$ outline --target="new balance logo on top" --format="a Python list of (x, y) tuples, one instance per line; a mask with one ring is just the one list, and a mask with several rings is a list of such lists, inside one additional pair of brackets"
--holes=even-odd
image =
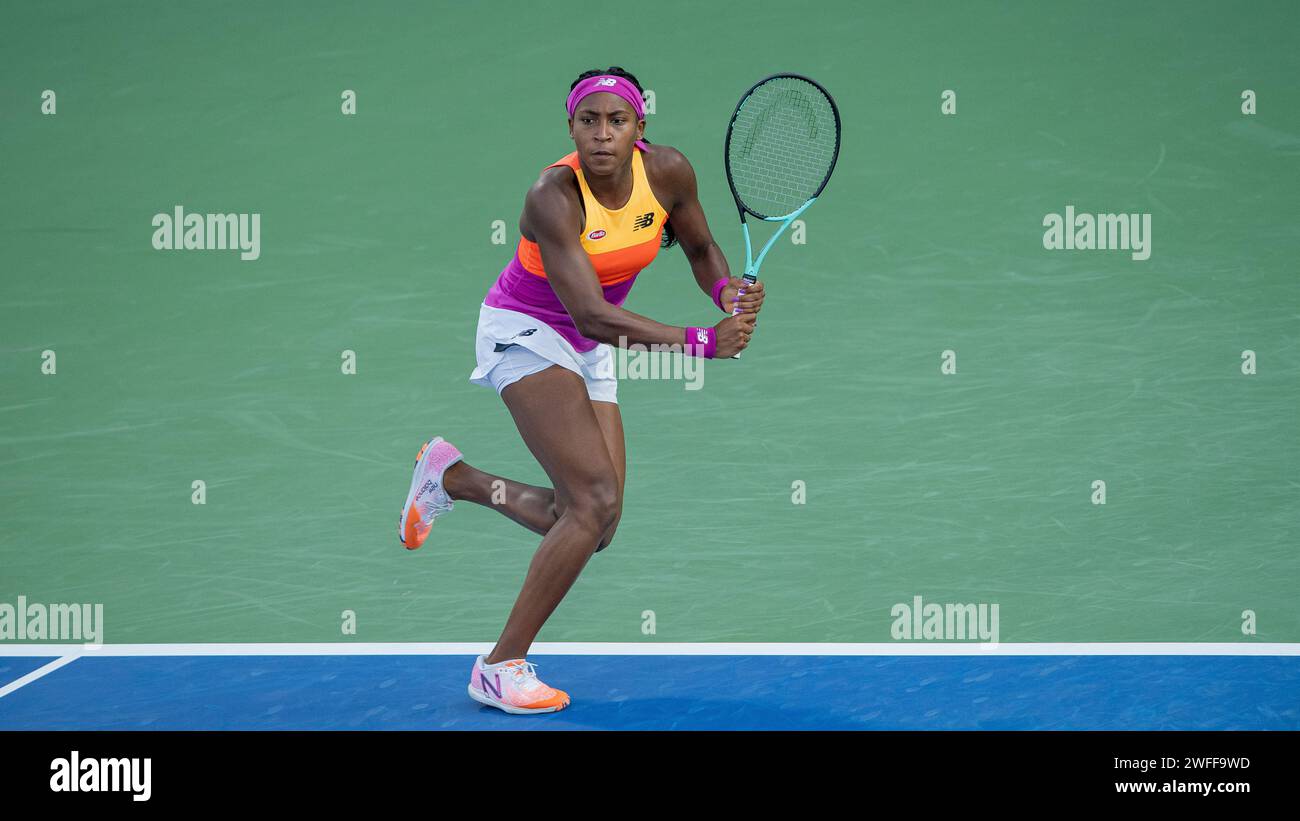
[(650, 212), (643, 215), (636, 217), (633, 231), (650, 226), (653, 222), (654, 212)]

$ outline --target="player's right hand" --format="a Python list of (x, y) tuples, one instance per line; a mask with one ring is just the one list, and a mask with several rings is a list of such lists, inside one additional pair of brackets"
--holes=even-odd
[(715, 358), (731, 357), (743, 350), (748, 344), (754, 330), (756, 314), (752, 313), (742, 313), (725, 318), (715, 326), (716, 348)]

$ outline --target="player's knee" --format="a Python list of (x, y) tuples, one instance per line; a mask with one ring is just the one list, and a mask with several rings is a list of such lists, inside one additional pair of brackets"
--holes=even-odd
[(568, 512), (591, 525), (598, 533), (603, 534), (610, 530), (619, 516), (620, 501), (618, 497), (618, 488), (616, 479), (612, 476), (607, 478), (603, 477), (584, 483), (583, 487), (575, 491)]
[(613, 523), (605, 532), (596, 548), (596, 552), (600, 552), (609, 546), (612, 541), (617, 530), (618, 525), (621, 518), (621, 504), (620, 509)]

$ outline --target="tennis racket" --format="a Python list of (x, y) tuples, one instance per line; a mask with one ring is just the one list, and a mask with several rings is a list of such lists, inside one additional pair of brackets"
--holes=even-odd
[[(757, 281), (759, 269), (770, 249), (787, 227), (816, 201), (828, 182), (836, 164), (840, 145), (840, 118), (835, 102), (821, 84), (797, 74), (775, 74), (756, 83), (742, 96), (728, 125), (724, 153), (727, 178), (739, 212), (746, 253), (744, 281), (751, 284)], [(746, 213), (762, 221), (782, 223), (754, 260)]]

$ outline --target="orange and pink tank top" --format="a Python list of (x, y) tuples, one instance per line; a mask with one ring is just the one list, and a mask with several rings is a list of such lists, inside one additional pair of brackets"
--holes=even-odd
[[(584, 177), (576, 150), (545, 168), (567, 165), (573, 169), (580, 187), (585, 211), (585, 221), (580, 240), (595, 270), (607, 302), (616, 305), (623, 303), (638, 273), (655, 259), (661, 243), (661, 233), (668, 214), (652, 192), (645, 172), (642, 150), (638, 145), (632, 157), (633, 184), (631, 196), (625, 206), (616, 210), (605, 208), (592, 194)], [(599, 343), (581, 335), (548, 282), (538, 244), (521, 237), (515, 253), (483, 300), (489, 306), (522, 312), (550, 325), (579, 352), (591, 351)]]

